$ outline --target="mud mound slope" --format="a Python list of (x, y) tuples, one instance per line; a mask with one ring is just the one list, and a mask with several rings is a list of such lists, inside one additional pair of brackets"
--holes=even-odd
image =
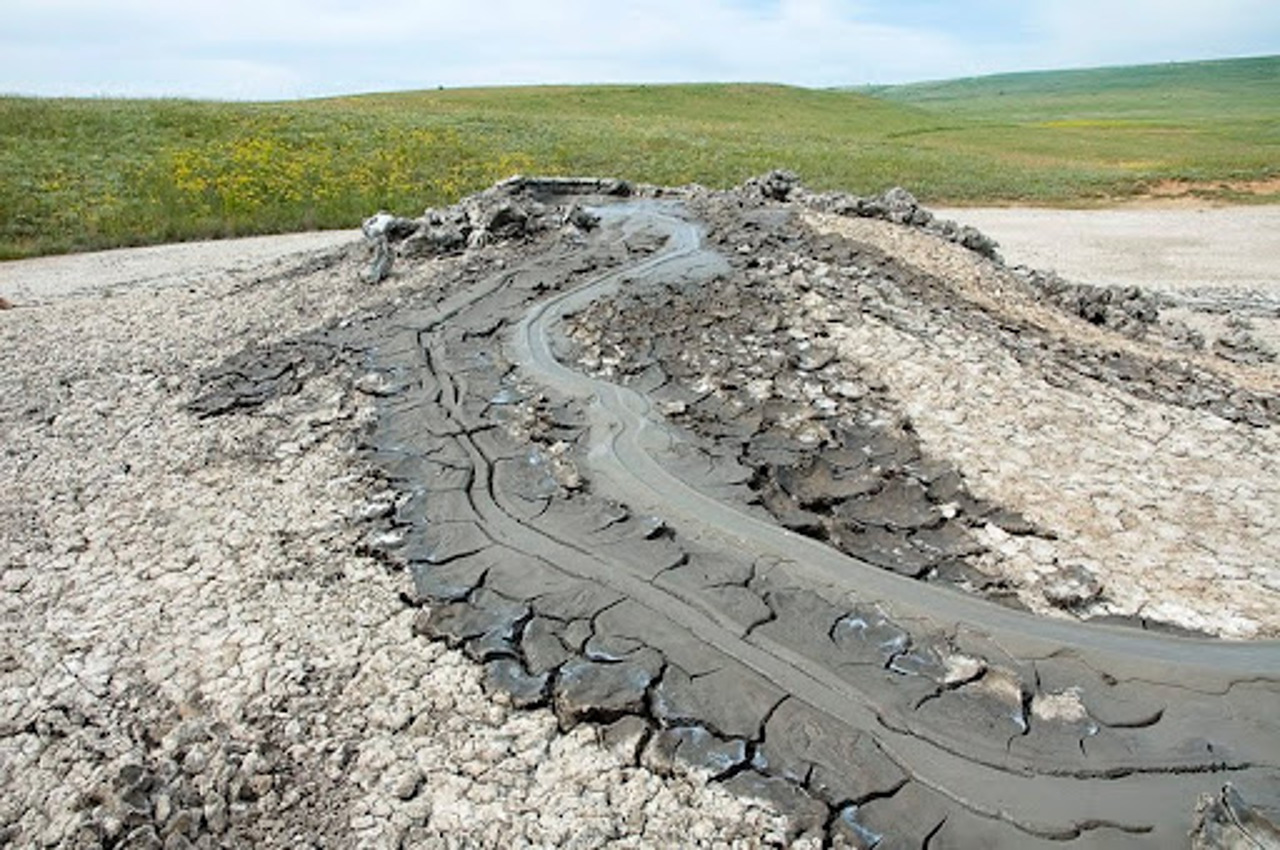
[[(641, 186), (601, 179), (517, 177), (449, 208), (366, 220), (365, 242), (270, 274), (4, 310), (5, 421), (14, 425), (3, 463), (8, 647), (0, 667), (4, 839), (53, 845), (421, 844), (663, 846), (682, 843), (868, 847), (1164, 847), (1270, 841), (1280, 806), (1280, 582), (1277, 577), (1279, 379), (1260, 315), (1235, 346), (1206, 342), (1187, 303), (1174, 315), (1146, 291), (1092, 287), (1002, 264), (996, 244), (976, 230), (937, 219), (901, 188), (872, 199), (807, 192), (793, 173), (772, 172), (731, 191)], [(56, 341), (65, 363), (40, 357)]]
[[(465, 258), (458, 277), (351, 330), (370, 344), (368, 382), (386, 399), (366, 449), (398, 496), (384, 528), (386, 555), (412, 570), (418, 633), (465, 650), (518, 705), (551, 707), (565, 729), (591, 722), (634, 747), (636, 762), (658, 770), (698, 769), (745, 795), (769, 798), (792, 814), (795, 833), (870, 847), (885, 838), (1031, 847), (1037, 840), (1154, 847), (1188, 831), (1198, 798), (1220, 793), (1225, 779), (1274, 805), (1275, 754), (1247, 757), (1277, 696), (1275, 540), (1277, 377), (1268, 360), (1223, 356), (1141, 291), (1090, 287), (1003, 265), (993, 242), (974, 230), (937, 219), (900, 188), (873, 199), (807, 192), (792, 174), (776, 171), (730, 192), (630, 186), (612, 181), (513, 179), (452, 209), (366, 221), (371, 281), (394, 280), (438, 256)], [(1253, 645), (1187, 638), (1198, 634), (1263, 640)]]

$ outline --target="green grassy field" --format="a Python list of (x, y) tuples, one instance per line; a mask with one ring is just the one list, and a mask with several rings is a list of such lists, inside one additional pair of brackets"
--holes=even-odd
[(654, 183), (729, 186), (775, 166), (795, 169), (811, 187), (871, 193), (902, 184), (929, 203), (1082, 203), (1138, 193), (1157, 181), (1173, 179), (1198, 182), (1259, 180), (1280, 174), (1280, 57), (1212, 63), (1005, 76), (861, 91), (820, 91), (765, 85), (612, 86), (427, 91), (277, 103), (0, 98), (0, 258), (152, 242), (352, 225), (379, 208), (416, 216), (427, 206), (445, 204), (513, 173), (598, 174)]
[(1126, 123), (1175, 123), (1231, 121), (1274, 121), (1280, 110), (1280, 57), (1253, 58), (1126, 67), (1006, 74), (884, 87), (863, 87), (854, 91), (959, 117), (1031, 124), (1049, 121), (1096, 121)]

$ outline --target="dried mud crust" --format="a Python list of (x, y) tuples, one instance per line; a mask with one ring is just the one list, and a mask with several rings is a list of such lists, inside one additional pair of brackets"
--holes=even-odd
[(356, 448), (378, 398), (356, 351), (334, 336), (343, 323), (405, 293), (447, 286), (456, 261), (442, 260), (372, 289), (358, 280), (363, 248), (297, 257), (284, 266), (200, 277), (199, 284), (156, 292), (139, 288), (6, 311), (0, 319), (0, 416), (5, 432), (0, 477), (0, 844), (17, 847), (562, 846), (782, 843), (786, 821), (771, 811), (685, 778), (660, 777), (598, 743), (590, 727), (564, 736), (550, 711), (520, 711), (485, 687), (481, 670), (459, 653), (411, 634), (417, 610), (403, 602), (407, 576), (372, 554), (371, 521), (386, 498), (380, 478), (361, 462)]
[[(519, 706), (549, 707), (564, 730), (594, 725), (637, 765), (677, 774), (690, 769), (746, 796), (771, 800), (790, 814), (788, 838), (845, 846), (901, 845), (968, 846), (1162, 846), (1186, 838), (1197, 800), (1233, 781), (1250, 801), (1274, 805), (1277, 755), (1262, 728), (1277, 700), (1275, 659), (1265, 646), (1175, 641), (1130, 629), (1086, 629), (1011, 612), (873, 568), (825, 544), (789, 533), (764, 512), (743, 508), (756, 472), (669, 430), (653, 414), (660, 386), (636, 385), (639, 392), (581, 373), (559, 332), (565, 318), (628, 289), (713, 287), (716, 276), (731, 273), (722, 249), (702, 241), (690, 209), (703, 195), (650, 190), (626, 203), (598, 196), (585, 219), (536, 183), (507, 183), (461, 209), (430, 212), (419, 221), (383, 222), (375, 268), (391, 274), (429, 245), (448, 253), (488, 229), (488, 209), (525, 224), (485, 243), (502, 262), (476, 265), (442, 290), (423, 292), (352, 322), (344, 345), (363, 345), (368, 371), (359, 381), (382, 399), (365, 448), (388, 488), (371, 513), (381, 531), (369, 538), (389, 561), (407, 564), (414, 579), (415, 631), (454, 646), (484, 666), (487, 684)], [(907, 436), (867, 421), (854, 449), (877, 444), (905, 475), (924, 474), (924, 458)], [(936, 499), (921, 507), (909, 492), (875, 505), (890, 530), (933, 533)], [(1029, 523), (956, 488), (956, 509), (1025, 534)], [(787, 438), (768, 450), (779, 469), (806, 441)], [(830, 477), (810, 475), (803, 485), (779, 473), (778, 487), (825, 489)], [(788, 215), (763, 218), (769, 234), (791, 240)], [(450, 223), (460, 231), (446, 240), (430, 234)], [(734, 199), (765, 210), (758, 196)], [(931, 482), (947, 474), (931, 463)]]
[(1043, 613), (1110, 618), (1238, 638), (1280, 635), (1279, 471), (1276, 467), (1277, 372), (1273, 366), (1247, 365), (1186, 345), (1179, 326), (1159, 322), (1157, 307), (1130, 293), (1046, 285), (1043, 278), (1009, 272), (997, 262), (921, 230), (887, 221), (814, 212), (812, 203), (753, 205), (733, 196), (703, 199), (696, 207), (733, 271), (705, 284), (663, 284), (595, 302), (569, 323), (580, 367), (643, 389), (704, 454), (750, 470), (750, 497), (786, 526), (898, 573), (956, 584)]
[[(20, 313), (8, 378), (40, 403), (4, 414), (19, 425), (4, 511), (17, 519), (4, 580), (11, 651), (4, 664), (6, 784), (24, 796), (3, 810), (6, 838), (65, 845), (311, 843), (681, 845), (1166, 847), (1184, 842), (1189, 829), (1220, 845), (1280, 803), (1280, 755), (1270, 722), (1280, 708), (1275, 652), (1264, 645), (1182, 640), (1030, 617), (868, 566), (745, 507), (756, 473), (670, 431), (643, 395), (573, 369), (562, 318), (631, 286), (702, 285), (732, 271), (722, 247), (709, 251), (689, 210), (704, 193), (644, 190), (630, 203), (616, 181), (515, 181), (418, 220), (383, 219), (375, 238), (376, 289), (358, 282), (355, 256), (335, 257), (328, 267), (171, 298), (148, 293)], [(886, 421), (845, 437), (909, 475), (942, 477), (885, 392), (871, 386), (865, 397)], [(798, 437), (771, 449), (778, 493), (822, 491), (829, 477), (782, 475)], [(1026, 521), (956, 489), (957, 510), (1018, 532)], [(877, 507), (911, 535), (940, 528), (905, 521), (927, 511), (905, 494)], [(897, 197), (852, 204), (856, 214), (918, 216)], [(786, 179), (750, 186), (737, 201), (764, 210)], [(48, 372), (33, 351), (52, 337), (75, 354)], [(973, 233), (917, 221), (945, 239), (984, 247)], [(766, 230), (792, 240), (789, 217), (764, 217)], [(136, 323), (173, 332), (139, 339)]]

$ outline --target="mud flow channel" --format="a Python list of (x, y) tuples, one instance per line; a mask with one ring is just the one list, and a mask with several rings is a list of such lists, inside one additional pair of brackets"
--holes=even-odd
[[(1061, 288), (1049, 292), (1005, 269), (982, 234), (935, 220), (902, 194), (872, 200), (810, 195), (777, 174), (728, 193), (639, 189), (607, 181), (515, 180), (449, 209), (379, 225), (384, 275), (431, 266), (430, 282), (393, 302), (212, 378), (200, 411), (217, 416), (286, 390), (289, 371), (269, 364), (342, 360), (379, 403), (364, 452), (394, 494), (375, 523), (383, 556), (412, 573), (417, 632), (463, 648), (518, 705), (552, 707), (563, 727), (592, 723), (650, 767), (702, 770), (734, 792), (772, 800), (791, 815), (794, 831), (850, 847), (1173, 847), (1267, 829), (1265, 814), (1280, 803), (1280, 654), (1272, 630), (1277, 591), (1262, 574), (1239, 602), (1206, 596), (1204, 611), (1159, 605), (1153, 586), (1217, 586), (1203, 575), (1147, 575), (1139, 532), (1115, 530), (1115, 557), (1077, 508), (1111, 486), (1088, 469), (1093, 452), (1121, 452), (1130, 431), (1109, 434), (1111, 410), (1124, 408), (1134, 428), (1162, 422), (1170, 446), (1200, 422), (1232, 448), (1223, 464), (1265, 448), (1280, 409), (1266, 375), (1171, 346), (1172, 331), (1137, 308), (1097, 322), (1064, 308)], [(1013, 374), (1030, 416), (1096, 414), (1097, 442), (1070, 443), (1071, 433), (1012, 420), (1003, 383)], [(975, 438), (985, 402), (993, 447)], [(1057, 476), (1061, 511), (1043, 502)], [(1021, 438), (1061, 443), (1051, 456)], [(1177, 521), (1154, 508), (1146, 528)], [(1228, 603), (1237, 624), (1213, 627)], [(910, 240), (915, 254), (894, 253), (893, 240)]]

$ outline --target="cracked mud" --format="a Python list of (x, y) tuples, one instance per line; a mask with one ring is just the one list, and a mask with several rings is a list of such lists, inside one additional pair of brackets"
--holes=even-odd
[[(599, 770), (616, 827), (588, 833), (583, 841), (797, 843), (859, 847), (1120, 847), (1219, 846), (1266, 833), (1280, 805), (1280, 663), (1275, 546), (1277, 385), (1270, 362), (1223, 356), (1137, 298), (1066, 288), (1005, 269), (982, 234), (934, 220), (902, 192), (872, 200), (810, 195), (781, 173), (729, 193), (640, 189), (609, 181), (517, 180), (419, 220), (371, 219), (378, 287), (206, 366), (175, 415), (227, 440), (276, 428), (330, 392), (337, 412), (288, 440), (285, 455), (336, 467), (342, 440), (353, 439), (361, 473), (328, 498), (359, 503), (326, 539), (384, 597), (402, 567), (412, 580), (377, 631), (393, 640), (356, 677), (389, 677), (386, 734), (375, 749), (348, 753), (341, 730), (320, 730), (335, 752), (314, 754), (291, 728), (278, 732), (192, 731), (177, 718), (103, 755), (109, 791), (79, 802), (75, 818), (42, 829), (109, 844), (127, 834), (211, 843), (275, 839), (315, 815), (302, 804), (273, 831), (253, 826), (290, 770), (332, 784), (352, 760), (362, 769), (353, 802), (313, 791), (339, 809), (327, 838), (423, 843), (453, 834), (484, 843), (562, 841), (547, 822), (499, 816), (503, 786), (546, 795), (558, 769), (575, 789)], [(433, 664), (455, 671), (459, 724), (477, 723), (469, 741), (513, 755), (464, 764), (447, 779), (401, 748), (420, 742), (427, 710), (397, 688), (396, 664), (425, 677)], [(283, 719), (309, 691), (329, 688), (361, 703), (352, 679), (303, 666), (296, 695), (268, 705)], [(543, 744), (550, 727), (600, 739), (608, 756), (568, 755)], [(521, 712), (468, 722), (464, 696), (482, 687)], [(192, 749), (226, 762), (219, 788), (181, 779)], [(705, 807), (690, 821), (642, 804), (646, 795)], [(56, 735), (15, 718), (11, 734), (37, 743)], [(560, 795), (568, 823), (598, 815)], [(466, 680), (457, 651), (477, 664), (481, 681)], [(36, 834), (16, 814), (5, 821), (12, 835)], [(783, 822), (723, 792), (785, 812)]]

